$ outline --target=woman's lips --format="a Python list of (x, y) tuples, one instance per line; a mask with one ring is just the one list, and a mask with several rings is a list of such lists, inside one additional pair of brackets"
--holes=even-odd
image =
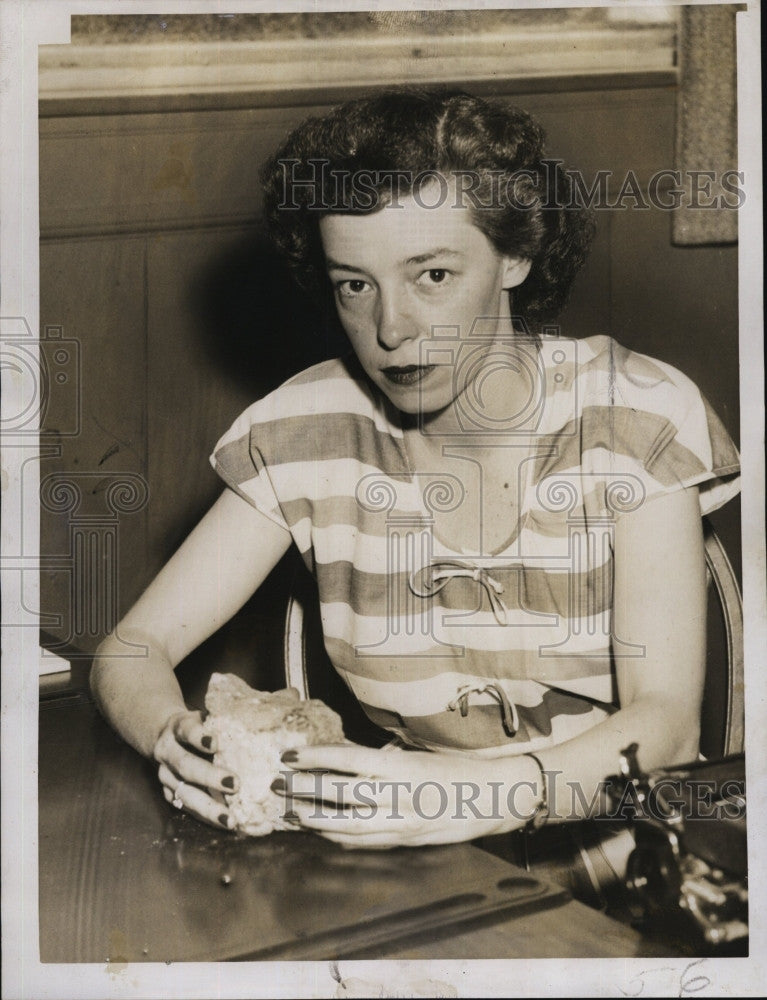
[(406, 386), (413, 385), (423, 380), (436, 366), (432, 365), (421, 366), (417, 365), (410, 365), (401, 367), (391, 366), (381, 370), (386, 378), (394, 384)]

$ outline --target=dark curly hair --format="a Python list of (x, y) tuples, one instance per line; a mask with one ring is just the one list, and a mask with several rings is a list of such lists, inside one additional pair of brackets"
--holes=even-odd
[(462, 92), (393, 91), (345, 103), (323, 117), (309, 118), (297, 127), (263, 168), (266, 218), (273, 243), (288, 262), (301, 286), (318, 293), (326, 282), (318, 222), (329, 212), (368, 212), (377, 210), (398, 196), (416, 192), (430, 180), (460, 177), (461, 190), (473, 214), (473, 221), (500, 254), (531, 260), (529, 276), (514, 290), (513, 313), (529, 324), (553, 319), (563, 307), (575, 275), (585, 260), (593, 234), (593, 216), (575, 203), (570, 178), (558, 161), (544, 159), (544, 130), (529, 114), (519, 109), (492, 103)]

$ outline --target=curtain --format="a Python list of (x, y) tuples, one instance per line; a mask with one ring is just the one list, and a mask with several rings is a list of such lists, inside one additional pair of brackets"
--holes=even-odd
[[(697, 185), (696, 207), (691, 196), (674, 212), (672, 241), (679, 246), (732, 243), (737, 241), (737, 211), (720, 205), (723, 198), (732, 206), (736, 201), (734, 194), (723, 190), (719, 181), (724, 172), (737, 169), (737, 118), (735, 5), (686, 7), (682, 9), (679, 45), (681, 80), (677, 107), (676, 168), (681, 171), (687, 189)], [(695, 182), (690, 174), (694, 171), (706, 172)], [(701, 207), (715, 203), (719, 207)]]

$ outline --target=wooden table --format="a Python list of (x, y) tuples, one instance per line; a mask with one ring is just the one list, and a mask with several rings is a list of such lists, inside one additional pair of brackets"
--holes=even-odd
[(662, 954), (629, 929), (572, 900), (563, 890), (542, 882), (471, 844), (380, 852), (344, 850), (314, 835), (296, 832), (251, 839), (217, 831), (170, 807), (161, 795), (153, 764), (140, 758), (109, 729), (83, 691), (43, 698), (40, 711), (39, 799), (41, 957), (43, 962), (202, 961), (246, 959), (608, 957)]

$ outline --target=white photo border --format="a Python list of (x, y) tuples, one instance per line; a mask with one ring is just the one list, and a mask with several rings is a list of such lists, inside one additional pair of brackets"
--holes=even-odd
[[(3, 997), (28, 999), (116, 997), (317, 997), (349, 995), (407, 996), (431, 980), (434, 995), (481, 996), (682, 996), (693, 965), (700, 994), (759, 996), (763, 991), (767, 969), (764, 915), (765, 863), (761, 830), (767, 792), (757, 743), (767, 722), (758, 672), (766, 647), (763, 408), (761, 158), (759, 3), (749, 0), (738, 17), (739, 162), (746, 175), (747, 201), (740, 218), (739, 286), (742, 455), (746, 471), (742, 494), (746, 681), (746, 729), (755, 751), (749, 761), (751, 913), (751, 958), (715, 960), (583, 959), (578, 962), (527, 960), (397, 962), (249, 963), (132, 964), (119, 974), (103, 965), (44, 965), (39, 962), (37, 910), (37, 674), (38, 636), (36, 627), (13, 627), (3, 631), (2, 712), (2, 867)], [(221, 12), (222, 4), (207, 0), (4, 0), (0, 7), (0, 85), (2, 89), (2, 148), (0, 256), (0, 317), (25, 317), (34, 336), (39, 320), (39, 229), (38, 208), (37, 51), (39, 44), (68, 42), (71, 14), (192, 14)], [(443, 9), (448, 5), (437, 0), (371, 2), (233, 2), (225, 4), (226, 13), (294, 11)], [(3, 449), (3, 506), (6, 523), (18, 523), (21, 463), (34, 457), (34, 445)], [(18, 621), (23, 611), (20, 573), (3, 577), (3, 621)], [(605, 3), (475, 2), (452, 0), (448, 7), (500, 8), (609, 6)], [(4, 404), (13, 413), (27, 387), (3, 372)], [(339, 969), (344, 981), (356, 980), (362, 993), (339, 992)], [(39, 546), (36, 518), (32, 517), (25, 546)], [(36, 584), (26, 583), (27, 597), (36, 598)]]

